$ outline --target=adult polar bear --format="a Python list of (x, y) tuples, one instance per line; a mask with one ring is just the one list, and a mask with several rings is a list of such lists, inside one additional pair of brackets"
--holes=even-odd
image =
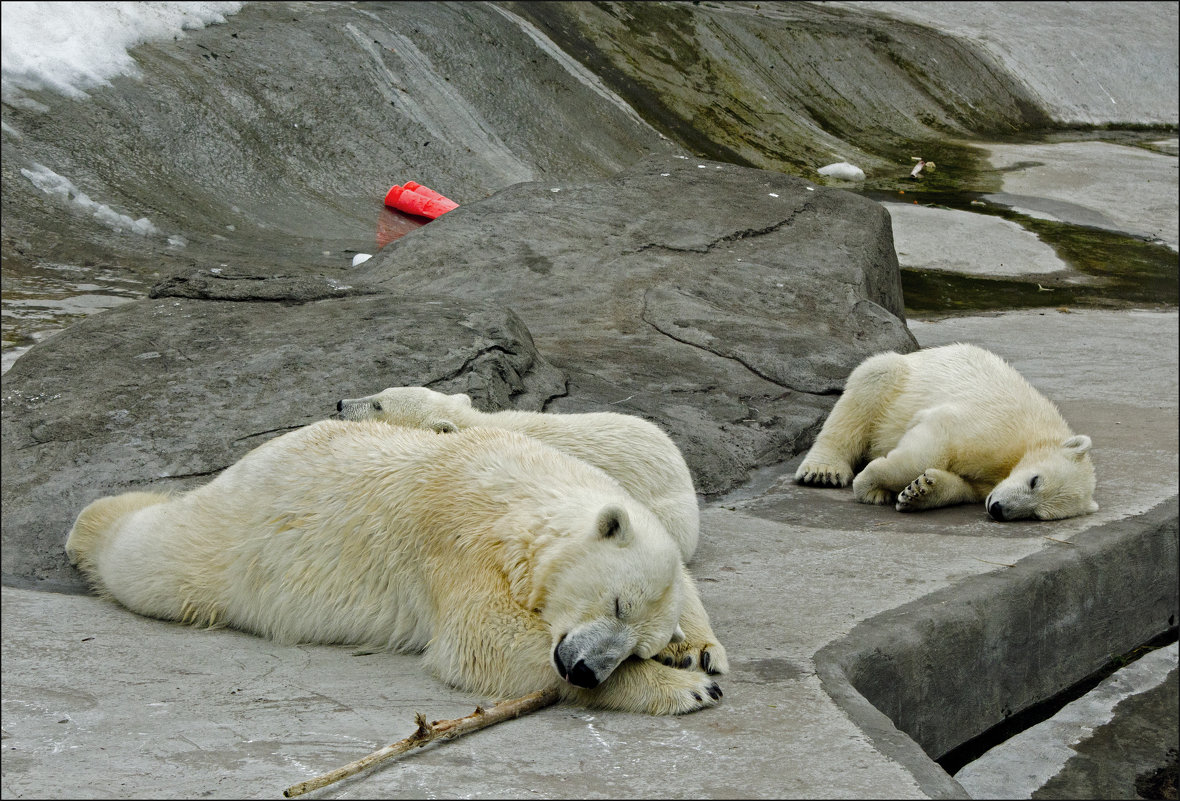
[[(605, 412), (578, 414), (550, 414), (513, 410), (485, 413), (474, 408), (467, 394), (448, 395), (423, 387), (393, 387), (371, 396), (337, 401), (337, 411), (344, 420), (378, 420), (390, 424), (430, 430), (442, 433), (484, 427), (511, 430), (534, 438), (607, 473), (628, 493), (652, 512), (678, 545), (686, 563), (695, 551), (699, 537), (699, 510), (691, 475), (679, 449), (659, 427), (636, 416)], [(697, 666), (717, 674), (729, 671), (725, 649), (719, 644), (694, 586), (690, 584), (681, 625), (684, 639), (664, 650), (658, 658), (667, 664), (686, 668)]]
[(715, 704), (722, 692), (706, 671), (675, 668), (653, 660), (677, 638), (685, 597), (695, 592), (677, 546), (652, 514), (602, 472), (528, 437), (502, 430), (478, 429), (445, 435), (380, 423), (326, 420), (276, 438), (253, 450), (207, 485), (177, 496), (139, 492), (98, 499), (83, 510), (68, 537), (66, 553), (102, 593), (145, 615), (200, 624), (226, 624), (284, 642), (344, 643), (425, 653), (427, 665), (444, 681), (486, 696), (505, 698), (555, 686), (564, 699), (587, 705), (656, 714), (685, 713)]
[[(872, 356), (855, 369), (814, 444), (795, 473), (796, 481), (806, 484), (846, 486), (851, 480), (857, 501), (874, 504), (895, 503), (898, 511), (914, 511), (984, 500), (988, 513), (998, 521), (1035, 517), (1044, 520), (1059, 519), (1096, 512), (1094, 470), (1089, 457), (1090, 437), (1073, 434), (1056, 407), (1001, 358), (979, 347), (961, 343), (900, 354), (890, 352)], [(868, 463), (853, 479), (856, 465)]]

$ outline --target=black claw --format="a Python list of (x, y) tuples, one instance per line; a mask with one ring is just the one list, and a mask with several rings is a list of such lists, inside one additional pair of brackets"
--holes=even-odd
[(712, 659), (710, 654), (708, 651), (704, 651), (701, 656), (700, 663), (703, 670), (708, 673), (712, 673)]
[(692, 694), (695, 701), (699, 703), (703, 701), (699, 693), (693, 691)]
[(712, 683), (708, 690), (710, 697), (715, 700), (718, 700), (722, 697), (723, 693), (721, 689), (718, 684)]
[(671, 666), (672, 663), (670, 657), (657, 657), (657, 661), (667, 666)]
[(679, 666), (682, 669), (686, 669), (692, 667), (693, 660), (691, 656), (684, 656), (681, 660)]

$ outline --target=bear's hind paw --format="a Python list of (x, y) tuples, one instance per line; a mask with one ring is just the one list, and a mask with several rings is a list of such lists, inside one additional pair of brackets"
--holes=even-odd
[(915, 511), (927, 508), (929, 499), (928, 495), (934, 491), (935, 481), (928, 473), (924, 473), (916, 478), (897, 495), (896, 511)]

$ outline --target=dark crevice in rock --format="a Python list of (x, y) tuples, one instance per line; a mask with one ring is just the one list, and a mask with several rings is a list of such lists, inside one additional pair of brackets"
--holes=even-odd
[(162, 475), (150, 478), (129, 479), (125, 482), (130, 486), (139, 486), (155, 484), (160, 481), (176, 481), (214, 476), (226, 470), (230, 465), (227, 464), (207, 470), (178, 474)]
[(734, 355), (722, 353), (707, 346), (678, 337), (673, 333), (662, 328), (647, 317), (647, 303), (648, 293), (644, 292), (644, 307), (641, 313), (641, 319), (656, 331), (674, 341), (683, 344), (724, 359), (736, 362), (759, 378), (772, 384), (788, 389), (795, 389), (766, 375), (739, 357)]
[(677, 246), (664, 243), (650, 242), (639, 247), (635, 252), (641, 252), (654, 249), (664, 250), (674, 252), (696, 253), (705, 254), (724, 244), (771, 234), (786, 226), (790, 226), (798, 215), (805, 212), (814, 210), (810, 203), (805, 203), (800, 207), (793, 210), (790, 216), (778, 222), (756, 229), (751, 228), (733, 232), (719, 237), (701, 246)]
[(244, 435), (233, 440), (234, 444), (238, 444), (257, 437), (265, 436), (277, 433), (290, 431), (299, 429), (316, 420), (309, 420), (304, 423), (276, 428), (266, 430)]

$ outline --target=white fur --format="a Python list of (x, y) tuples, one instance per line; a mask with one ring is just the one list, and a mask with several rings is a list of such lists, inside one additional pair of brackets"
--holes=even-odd
[(1094, 470), (1088, 454), (1090, 437), (1074, 435), (1056, 407), (997, 355), (970, 344), (955, 344), (902, 355), (890, 352), (868, 358), (850, 374), (843, 394), (794, 477), (803, 484), (846, 486), (851, 482), (858, 502), (895, 505), (899, 511), (914, 511), (985, 500), (990, 515), (1003, 521), (1023, 518), (1058, 519), (1096, 512)]
[(66, 552), (102, 593), (145, 615), (206, 625), (228, 625), (285, 642), (345, 643), (425, 653), (426, 663), (441, 679), (470, 691), (501, 699), (553, 686), (576, 703), (650, 713), (685, 713), (715, 703), (721, 692), (705, 671), (670, 668), (652, 658), (675, 646), (685, 609), (700, 600), (675, 543), (654, 516), (603, 473), (531, 438), (503, 430), (477, 428), (445, 435), (374, 422), (323, 421), (266, 442), (203, 487), (175, 496), (139, 492), (99, 499), (83, 510), (69, 536)]
[(684, 561), (689, 562), (697, 547), (699, 535), (699, 510), (691, 475), (679, 449), (659, 427), (636, 416), (608, 412), (577, 414), (540, 413), (511, 410), (486, 414), (474, 408), (466, 394), (447, 395), (422, 387), (394, 387), (364, 398), (340, 400), (337, 407), (343, 420), (379, 419), (388, 423), (445, 432), (479, 426), (502, 428), (528, 435), (600, 469), (617, 480), (626, 491), (652, 511), (679, 544)]

